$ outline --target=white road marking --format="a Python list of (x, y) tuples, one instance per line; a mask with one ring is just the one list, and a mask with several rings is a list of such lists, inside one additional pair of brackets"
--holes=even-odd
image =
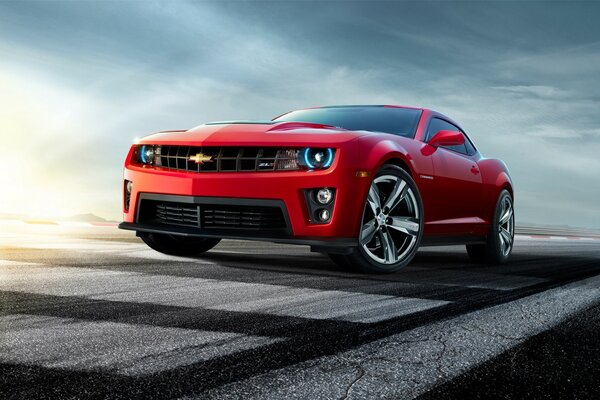
[(197, 258), (183, 257), (174, 256), (163, 254), (149, 248), (145, 244), (141, 244), (131, 250), (117, 254), (121, 256), (136, 258), (142, 258), (152, 260), (162, 261), (177, 262), (186, 262), (200, 264), (209, 264), (213, 265), (216, 263), (203, 260)]
[(447, 304), (447, 301), (358, 293), (352, 292), (290, 287), (286, 286), (160, 275), (86, 268), (23, 266), (17, 269), (0, 268), (0, 290), (7, 290), (61, 296), (82, 296), (91, 299), (158, 304), (185, 307), (201, 307), (218, 310), (259, 312), (268, 314), (319, 319), (332, 319), (368, 323), (413, 313)]
[[(318, 369), (309, 362), (253, 378), (244, 383), (249, 397), (284, 398), (317, 387), (327, 390), (343, 390), (343, 385), (319, 384), (325, 379), (347, 375), (350, 382), (356, 378), (356, 365), (360, 366), (366, 373), (353, 387), (350, 395), (359, 398), (391, 383), (398, 386), (398, 397), (411, 397), (422, 393), (436, 384), (496, 355), (559, 322), (568, 315), (597, 301), (600, 296), (600, 280), (596, 278), (549, 291), (510, 303), (493, 307), (408, 331), (345, 353), (317, 360)], [(236, 310), (313, 318), (337, 319), (358, 322), (372, 322), (447, 304), (424, 299), (289, 287), (282, 285), (270, 285), (86, 268), (53, 267), (34, 263), (0, 260), (0, 290), (6, 290), (119, 301), (151, 303), (223, 310)], [(0, 317), (0, 361), (79, 369), (97, 368), (128, 375), (142, 375), (225, 355), (231, 352), (265, 345), (279, 339), (225, 333), (107, 322), (92, 322), (64, 318), (18, 315)], [(87, 241), (77, 242), (83, 258), (86, 251), (113, 252), (117, 255), (153, 252), (140, 244)], [(482, 284), (492, 286), (497, 279), (502, 283), (496, 287), (522, 287), (537, 283), (537, 278), (482, 273)], [(437, 284), (462, 286), (477, 283), (479, 278), (468, 279), (458, 270), (446, 270), (438, 277)], [(282, 380), (296, 386), (280, 386), (277, 393), (263, 391), (265, 379), (275, 379), (277, 374), (288, 375)], [(372, 285), (375, 292), (378, 285), (410, 285), (419, 277), (411, 276), (408, 283), (364, 279), (366, 285)], [(27, 240), (19, 239), (20, 247), (28, 247), (39, 238), (29, 235)], [(428, 283), (441, 271), (437, 268), (423, 283)], [(217, 389), (211, 393), (216, 397), (224, 393)], [(560, 243), (549, 243), (544, 246), (566, 246)], [(9, 235), (0, 233), (0, 237), (14, 240)], [(66, 240), (41, 238), (49, 242)]]
[(73, 370), (95, 370), (100, 369), (113, 373), (135, 376), (154, 373), (274, 343), (282, 339), (239, 334), (145, 325), (136, 325), (112, 322), (94, 322), (63, 318), (17, 314), (0, 316), (0, 361), (23, 364), (32, 364), (52, 368), (65, 368)]
[[(414, 267), (410, 266), (402, 275), (410, 283), (436, 284), (442, 286), (456, 286), (497, 290), (512, 290), (544, 282), (546, 279), (515, 275), (498, 274), (459, 269), (436, 270), (435, 274), (422, 274), (427, 268)], [(147, 247), (144, 243), (114, 242), (79, 239), (51, 238), (32, 244), (29, 236), (26, 243), (27, 248), (47, 248), (75, 250), (81, 252), (106, 253), (114, 253), (120, 256), (160, 261), (183, 262), (202, 265), (217, 265), (220, 263), (210, 260), (210, 257), (202, 258), (179, 257), (162, 254)], [(288, 272), (311, 273), (321, 273), (318, 271), (312, 271), (301, 268), (288, 269)], [(246, 254), (246, 252), (215, 249), (214, 253)], [(349, 277), (347, 272), (337, 274), (345, 277)], [(25, 245), (20, 239), (17, 244), (21, 247)], [(377, 279), (381, 281), (386, 280), (385, 276)], [(398, 277), (393, 277), (394, 281), (398, 281)], [(358, 274), (356, 276), (363, 277)]]
[(529, 235), (519, 234), (515, 236), (515, 240), (524, 241), (533, 241), (531, 240), (538, 241), (591, 241), (600, 240), (600, 237), (594, 237), (566, 236), (560, 236), (538, 235)]
[(217, 253), (234, 254), (248, 254), (248, 252), (241, 251), (225, 250), (216, 249), (214, 250), (210, 250), (210, 253)]
[[(14, 233), (0, 233), (0, 238), (2, 238), (0, 245), (13, 247), (33, 249), (57, 249), (74, 250), (84, 252), (96, 252), (110, 250), (117, 252), (129, 249), (147, 249), (146, 245), (142, 243), (133, 243), (129, 242), (93, 240), (79, 238), (67, 237), (60, 235), (39, 234), (32, 237), (32, 234), (24, 233)], [(62, 229), (65, 227), (53, 226), (54, 229)], [(48, 228), (45, 225), (42, 229)]]
[(163, 254), (151, 249), (141, 241), (138, 243), (127, 242), (94, 240), (68, 237), (40, 235), (33, 241), (30, 234), (12, 234), (0, 235), (3, 239), (1, 245), (8, 246), (35, 249), (71, 250), (81, 252), (106, 253), (113, 253), (120, 256), (136, 258), (143, 258), (153, 260), (186, 262), (204, 264), (215, 264), (197, 258), (179, 257)]
[(548, 279), (516, 275), (500, 274), (476, 271), (472, 269), (437, 269), (434, 271), (424, 267), (409, 267), (399, 276), (395, 279), (413, 283), (432, 284), (443, 286), (455, 286), (484, 289), (499, 290), (505, 291), (517, 289), (545, 282)]
[(391, 318), (410, 314), (447, 304), (447, 301), (443, 301), (380, 295), (344, 292), (338, 291), (321, 291), (313, 289), (295, 289), (282, 297), (278, 297), (275, 301), (271, 298), (262, 298), (234, 303), (227, 303), (210, 307), (221, 310), (264, 313), (269, 314), (317, 319), (341, 320), (366, 323), (378, 322)]
[(529, 240), (534, 239), (533, 237), (529, 235), (515, 234), (514, 237), (515, 241), (518, 240)]
[[(600, 275), (589, 279), (546, 291), (511, 302), (464, 314), (454, 318), (423, 326), (334, 355), (323, 357), (266, 373), (238, 382), (222, 386), (202, 394), (202, 399), (217, 399), (241, 393), (247, 398), (276, 399), (291, 398), (300, 393), (313, 398), (341, 398), (346, 396), (350, 399), (377, 398), (394, 393), (394, 398), (411, 399), (423, 394), (435, 386), (458, 376), (467, 370), (496, 356), (536, 335), (562, 322), (565, 318), (598, 302), (600, 298)], [(274, 379), (286, 385), (272, 385)]]

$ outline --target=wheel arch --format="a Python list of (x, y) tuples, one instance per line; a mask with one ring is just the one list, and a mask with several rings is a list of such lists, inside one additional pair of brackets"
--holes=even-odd
[[(384, 135), (372, 135), (359, 138), (357, 142), (357, 154), (355, 166), (357, 170), (368, 172), (368, 178), (363, 179), (358, 187), (356, 194), (365, 200), (371, 183), (377, 173), (386, 165), (392, 165), (401, 169), (407, 173), (417, 185), (419, 192), (422, 190), (418, 186), (417, 179), (419, 171), (416, 161), (411, 154), (411, 152), (419, 151), (416, 143), (413, 144), (413, 140), (399, 137), (389, 138)], [(357, 218), (358, 222), (362, 217), (362, 209)]]
[(483, 184), (484, 208), (483, 212), (486, 220), (491, 221), (495, 208), (498, 197), (503, 190), (507, 190), (511, 196), (514, 203), (514, 190), (513, 183), (505, 163), (500, 160), (494, 159), (484, 159), (478, 163), (482, 172)]
[(406, 172), (414, 179), (414, 175), (412, 170), (409, 166), (408, 162), (402, 157), (397, 155), (391, 157), (384, 160), (384, 161), (379, 168), (379, 169), (384, 166), (389, 165), (393, 165), (401, 168)]
[(499, 191), (506, 190), (507, 190), (513, 199), (514, 202), (514, 192), (512, 184), (509, 178), (504, 176), (502, 180), (501, 178), (501, 183), (497, 185), (499, 187)]
[(388, 164), (395, 165), (403, 169), (413, 177), (415, 169), (410, 152), (398, 140), (399, 138), (389, 139), (391, 138), (382, 138), (381, 135), (374, 135), (360, 138), (357, 144), (358, 148), (365, 157), (359, 157), (359, 162), (357, 167), (370, 171), (372, 176), (379, 171), (383, 165)]
[(497, 176), (496, 178), (495, 187), (497, 188), (496, 192), (496, 196), (498, 196), (502, 191), (503, 190), (507, 190), (513, 198), (514, 200), (514, 193), (511, 180), (507, 173), (505, 171), (501, 171)]

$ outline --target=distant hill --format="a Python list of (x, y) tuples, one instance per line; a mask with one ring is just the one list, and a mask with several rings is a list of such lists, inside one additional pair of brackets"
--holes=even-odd
[(28, 220), (54, 220), (76, 222), (101, 223), (107, 223), (118, 222), (116, 221), (108, 220), (91, 213), (72, 215), (74, 216), (59, 218), (50, 218), (46, 216), (41, 215), (31, 216), (20, 214), (8, 214), (0, 213), (0, 219)]
[(88, 214), (79, 214), (66, 218), (62, 219), (65, 221), (84, 222), (112, 222), (96, 215), (91, 213), (86, 213)]

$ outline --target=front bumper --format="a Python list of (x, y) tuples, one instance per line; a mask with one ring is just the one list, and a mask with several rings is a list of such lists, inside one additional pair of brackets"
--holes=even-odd
[[(198, 173), (191, 173), (155, 168), (150, 168), (129, 164), (125, 166), (124, 179), (134, 182), (128, 210), (124, 210), (124, 221), (119, 228), (134, 230), (140, 232), (158, 232), (182, 235), (229, 238), (265, 240), (277, 242), (303, 244), (315, 246), (351, 247), (356, 245), (358, 233), (366, 193), (371, 180), (357, 177), (355, 167), (343, 164), (343, 160), (338, 159), (330, 169), (321, 171)], [(242, 202), (250, 200), (279, 202), (282, 206), (286, 221), (286, 234), (268, 235), (240, 233), (233, 230), (207, 230), (194, 228), (173, 226), (165, 227), (150, 226), (140, 221), (138, 213), (141, 201), (145, 195), (183, 196), (189, 199), (228, 199), (234, 202), (236, 199)], [(324, 224), (311, 223), (304, 190), (322, 187), (336, 188), (336, 194), (330, 221)]]
[(304, 238), (282, 237), (274, 237), (255, 235), (239, 235), (234, 232), (219, 232), (203, 231), (196, 229), (180, 227), (159, 227), (152, 225), (122, 222), (117, 226), (121, 229), (136, 231), (137, 235), (141, 236), (153, 233), (167, 234), (191, 237), (208, 237), (232, 239), (266, 241), (277, 243), (304, 245), (310, 246), (312, 251), (325, 253), (348, 254), (350, 249), (358, 245), (356, 238)]

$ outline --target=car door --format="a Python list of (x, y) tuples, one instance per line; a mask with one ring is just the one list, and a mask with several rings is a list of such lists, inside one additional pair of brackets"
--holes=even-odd
[[(432, 233), (445, 234), (467, 234), (472, 231), (481, 213), (482, 187), (481, 175), (476, 161), (474, 149), (465, 135), (465, 144), (457, 146), (446, 146), (436, 148), (431, 154), (434, 176), (434, 197), (432, 203), (432, 209), (427, 210), (430, 214), (430, 220), (435, 227)], [(432, 138), (437, 132), (444, 130), (463, 131), (458, 127), (443, 119), (435, 117), (430, 120), (427, 131), (426, 140)]]

